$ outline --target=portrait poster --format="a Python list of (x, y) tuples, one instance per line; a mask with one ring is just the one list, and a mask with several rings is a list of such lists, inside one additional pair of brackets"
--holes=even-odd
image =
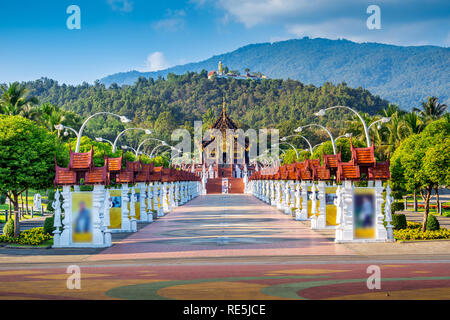
[(228, 179), (226, 178), (222, 178), (222, 192), (223, 194), (227, 194), (228, 192)]
[(92, 192), (72, 192), (72, 243), (91, 243), (93, 240), (93, 227), (92, 196)]
[(374, 189), (362, 188), (355, 188), (353, 198), (353, 208), (354, 216), (353, 220), (354, 226), (354, 235), (355, 239), (375, 239), (375, 226), (376, 222), (375, 207), (375, 194)]
[(336, 193), (337, 187), (326, 187), (325, 189), (326, 209), (326, 225), (329, 226), (335, 226), (337, 225), (336, 221), (336, 217), (337, 209), (334, 203), (334, 201), (337, 197)]
[(110, 194), (112, 205), (110, 209), (110, 224), (109, 229), (121, 229), (122, 225), (122, 216), (121, 218), (122, 211), (121, 209), (122, 205), (121, 190), (110, 190)]

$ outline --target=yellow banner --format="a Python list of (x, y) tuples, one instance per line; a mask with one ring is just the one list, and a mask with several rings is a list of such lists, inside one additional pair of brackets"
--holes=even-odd
[(334, 200), (337, 198), (336, 193), (337, 187), (327, 187), (325, 188), (326, 194), (325, 193), (326, 203), (326, 225), (329, 226), (335, 226), (337, 225), (336, 220), (337, 209), (335, 205), (334, 204)]

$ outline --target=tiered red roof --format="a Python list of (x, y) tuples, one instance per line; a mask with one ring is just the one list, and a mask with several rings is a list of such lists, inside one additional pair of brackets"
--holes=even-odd
[[(285, 180), (290, 179), (310, 181), (315, 180), (331, 180), (335, 179), (339, 182), (346, 180), (350, 180), (357, 181), (362, 179), (377, 180), (390, 180), (389, 161), (377, 163), (374, 154), (374, 146), (363, 148), (355, 148), (351, 142), (351, 149), (352, 159), (348, 162), (341, 162), (341, 153), (334, 155), (323, 155), (323, 166), (320, 165), (320, 159), (307, 159), (302, 162), (297, 162), (290, 165), (281, 166), (276, 174), (270, 177), (276, 180)], [(254, 173), (250, 179), (261, 179), (260, 175)]]
[(90, 152), (82, 153), (77, 153), (70, 151), (70, 159), (68, 168), (59, 167), (56, 163), (55, 158), (55, 176), (54, 185), (76, 185), (81, 183), (81, 179), (84, 179), (84, 183), (88, 185), (100, 184), (104, 185), (108, 185), (112, 183), (125, 184), (129, 184), (137, 182), (176, 181), (198, 181), (199, 179), (195, 174), (185, 171), (179, 171), (168, 168), (156, 167), (152, 164), (144, 164), (139, 161), (131, 162), (127, 161), (125, 170), (122, 167), (123, 156), (115, 158), (105, 157), (105, 165), (102, 167), (94, 167), (93, 162), (93, 149), (91, 148)]

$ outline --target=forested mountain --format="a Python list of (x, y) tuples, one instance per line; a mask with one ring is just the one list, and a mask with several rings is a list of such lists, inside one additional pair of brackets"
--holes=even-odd
[(166, 77), (168, 73), (183, 74), (187, 71), (216, 70), (219, 60), (231, 69), (243, 72), (245, 68), (255, 71), (261, 72), (271, 78), (284, 79), (295, 79), (307, 84), (312, 84), (319, 86), (326, 82), (338, 83), (345, 82), (352, 87), (363, 87), (406, 110), (419, 106), (421, 101), (430, 96), (437, 96), (442, 103), (450, 104), (450, 49), (433, 46), (414, 46), (406, 47), (374, 43), (357, 43), (346, 40), (313, 39), (305, 38), (271, 43), (252, 44), (240, 48), (232, 52), (219, 55), (197, 63), (191, 63), (156, 72), (142, 73), (135, 71), (119, 73), (102, 78), (101, 82), (108, 86), (113, 83), (122, 84), (133, 84), (140, 76), (156, 78), (160, 76)]
[[(131, 118), (137, 126), (141, 125), (152, 128), (162, 137), (166, 137), (177, 127), (184, 126), (192, 131), (193, 120), (203, 120), (205, 126), (211, 125), (221, 111), (223, 97), (225, 99), (229, 115), (242, 129), (279, 127), (282, 132), (291, 133), (298, 125), (321, 120), (312, 114), (322, 108), (335, 105), (347, 105), (372, 115), (388, 106), (388, 102), (361, 88), (354, 89), (343, 83), (336, 85), (325, 83), (320, 87), (305, 85), (298, 81), (266, 79), (260, 81), (217, 78), (208, 80), (206, 70), (199, 73), (192, 72), (181, 75), (168, 74), (167, 78), (152, 79), (140, 78), (135, 84), (120, 87), (114, 84), (107, 88), (99, 82), (93, 85), (84, 84), (76, 86), (60, 85), (55, 81), (48, 79), (42, 79), (25, 83), (30, 95), (37, 96), (41, 102), (50, 102), (84, 117), (98, 111), (111, 111)], [(326, 120), (331, 128), (337, 131), (343, 127), (342, 117), (347, 114), (341, 111), (341, 116), (337, 117), (328, 116)], [(103, 137), (114, 138), (115, 128), (103, 133)]]

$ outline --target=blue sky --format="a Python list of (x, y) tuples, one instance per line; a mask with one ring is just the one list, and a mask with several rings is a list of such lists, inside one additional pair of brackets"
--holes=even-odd
[[(395, 0), (373, 1), (351, 0), (188, 0), (160, 1), (146, 0), (56, 0), (48, 1), (20, 0), (12, 1), (0, 0), (0, 83), (6, 82), (32, 80), (47, 77), (69, 84), (77, 84), (85, 81), (90, 83), (106, 75), (129, 70), (152, 71), (176, 65), (203, 60), (213, 55), (231, 51), (249, 43), (270, 42), (307, 36), (311, 37), (344, 38), (359, 42), (373, 41), (401, 45), (435, 45), (448, 47), (450, 42), (450, 2), (446, 0)], [(381, 30), (368, 30), (366, 26), (367, 7), (372, 4), (378, 5), (381, 10)], [(69, 5), (78, 5), (81, 10), (81, 30), (69, 30), (65, 24), (69, 15), (65, 12)]]

